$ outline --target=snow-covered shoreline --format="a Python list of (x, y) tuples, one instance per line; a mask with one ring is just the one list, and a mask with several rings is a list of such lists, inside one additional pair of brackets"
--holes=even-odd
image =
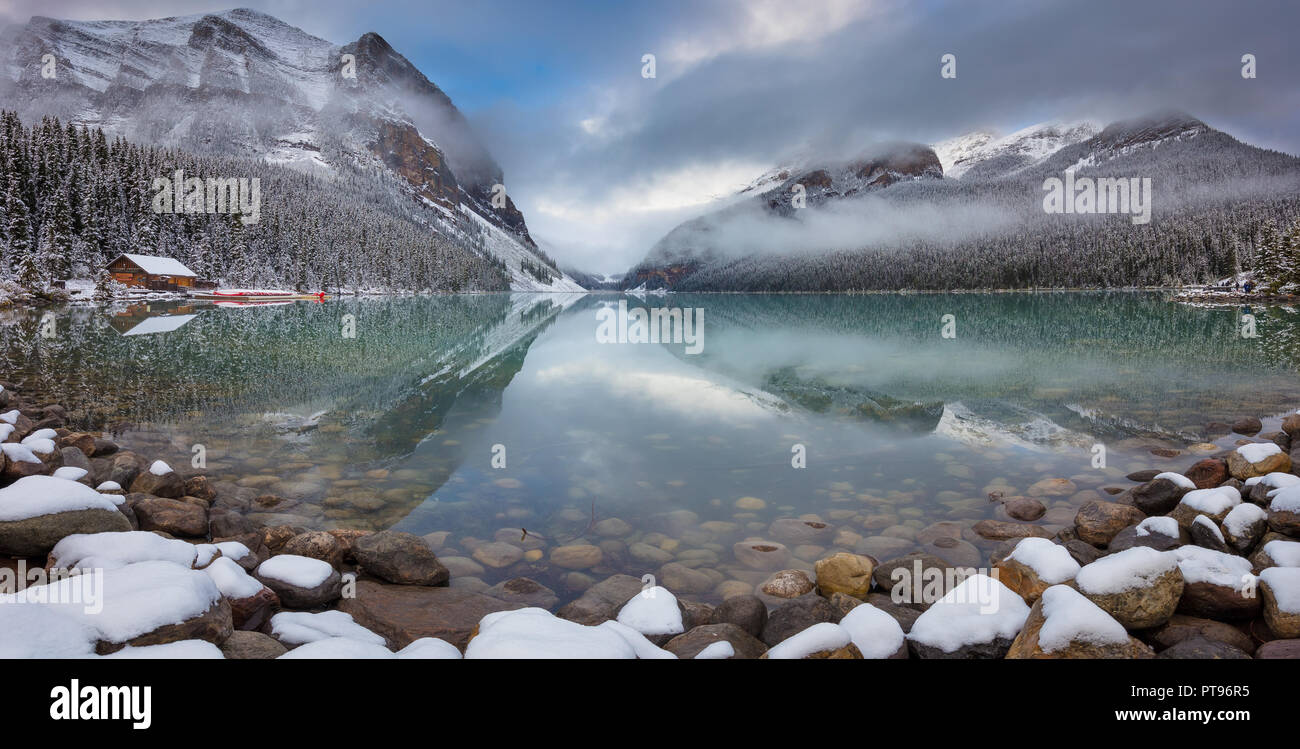
[[(596, 573), (606, 552), (629, 527), (615, 517), (593, 524), (583, 536), (561, 542), (506, 528), (492, 541), (463, 539), (477, 562), (516, 575), (495, 586), (469, 585), (461, 562), (439, 557), (448, 535), (259, 525), (239, 512), (219, 477), (172, 467), (122, 449), (101, 434), (71, 431), (61, 406), (28, 404), (11, 384), (0, 392), (0, 433), (0, 616), (0, 657), (335, 658), (1009, 658), (1298, 657), (1300, 651), (1300, 411), (1286, 415), (1278, 432), (1259, 435), (1258, 421), (1241, 420), (1236, 446), (1203, 457), (1182, 472), (1142, 472), (1104, 498), (1088, 498), (1066, 478), (1045, 478), (1015, 497), (994, 492), (1000, 518), (965, 523), (942, 521), (911, 531), (927, 551), (874, 556), (833, 543), (805, 570), (782, 542), (754, 535), (730, 551), (762, 581), (748, 588), (733, 583), (700, 597), (699, 572), (673, 558), (671, 538), (658, 549), (637, 541), (634, 553), (656, 570), (653, 585), (627, 574), (612, 573), (563, 598), (525, 574), (545, 566)], [(774, 521), (764, 534), (790, 542), (831, 538), (833, 524), (788, 517)], [(997, 544), (984, 566), (969, 567), (966, 537)], [(764, 508), (764, 501), (746, 496), (735, 503), (740, 516)]]

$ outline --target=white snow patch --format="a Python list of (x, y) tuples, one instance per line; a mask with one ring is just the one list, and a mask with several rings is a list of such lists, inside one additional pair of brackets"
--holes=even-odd
[(617, 621), (645, 635), (681, 634), (684, 630), (681, 612), (676, 597), (668, 590), (660, 586), (654, 586), (639, 593), (626, 603), (618, 613)]
[(272, 635), (286, 645), (293, 646), (333, 638), (348, 638), (362, 642), (384, 646), (386, 641), (383, 637), (356, 623), (351, 615), (341, 611), (331, 610), (319, 613), (299, 612), (283, 612), (275, 614), (271, 619)]
[(149, 472), (154, 475), (159, 476), (166, 475), (173, 472), (173, 469), (165, 462), (161, 460), (156, 460), (150, 465)]
[(29, 447), (16, 443), (2, 443), (0, 448), (10, 462), (25, 462), (38, 464), (42, 462)]
[(1233, 537), (1242, 537), (1252, 525), (1267, 518), (1267, 512), (1257, 505), (1250, 503), (1242, 503), (1233, 508), (1224, 518), (1223, 526)]
[(1062, 583), (1074, 578), (1080, 569), (1078, 562), (1071, 556), (1066, 548), (1043, 538), (1023, 538), (1007, 558), (1017, 561), (1033, 570), (1039, 579), (1048, 584)]
[(1275, 566), (1286, 567), (1300, 567), (1300, 542), (1277, 540), (1271, 540), (1262, 547), (1263, 552), (1274, 562)]
[(71, 466), (65, 466), (55, 470), (52, 475), (55, 478), (73, 481), (78, 481), (89, 473), (87, 470), (79, 467)]
[(80, 483), (41, 475), (22, 477), (9, 486), (0, 490), (0, 521), (14, 521), (63, 512), (98, 509), (116, 512), (118, 506), (106, 496)]
[(1241, 502), (1240, 495), (1234, 487), (1219, 487), (1214, 489), (1193, 490), (1184, 495), (1180, 500), (1181, 504), (1200, 513), (1211, 515), (1217, 515), (1225, 513)]
[(385, 659), (396, 658), (395, 654), (382, 645), (371, 642), (365, 642), (345, 637), (331, 637), (310, 642), (281, 655), (278, 659), (345, 659), (349, 660), (364, 659)]
[(219, 557), (202, 569), (210, 577), (224, 596), (231, 599), (239, 599), (251, 597), (260, 593), (265, 586), (260, 582), (251, 576), (235, 562), (225, 557)]
[(321, 560), (297, 555), (285, 554), (274, 556), (260, 564), (256, 571), (259, 576), (271, 578), (300, 588), (311, 589), (323, 584), (335, 570), (330, 564)]
[(1154, 533), (1176, 539), (1180, 537), (1180, 527), (1174, 518), (1166, 516), (1153, 516), (1145, 519), (1138, 524), (1135, 532), (1137, 536), (1144, 537)]
[(698, 660), (721, 659), (729, 659), (733, 657), (735, 653), (734, 648), (729, 641), (722, 640), (710, 644), (697, 653), (694, 659)]
[(1264, 460), (1271, 456), (1282, 452), (1281, 448), (1276, 443), (1270, 442), (1262, 442), (1243, 445), (1237, 448), (1236, 452), (1249, 463), (1254, 464)]
[(104, 532), (92, 534), (76, 534), (65, 537), (56, 544), (49, 554), (55, 568), (64, 569), (89, 569), (93, 568), (114, 569), (144, 561), (165, 561), (188, 568), (194, 564), (197, 552), (195, 546), (180, 540), (165, 538), (152, 532), (136, 531), (121, 532)]
[(1039, 631), (1038, 642), (1043, 651), (1049, 653), (1065, 649), (1072, 643), (1078, 642), (1101, 646), (1126, 643), (1129, 636), (1124, 626), (1079, 592), (1066, 585), (1054, 585), (1043, 592), (1041, 611), (1045, 619)]
[(1269, 509), (1274, 512), (1285, 512), (1300, 513), (1300, 484), (1283, 488), (1273, 493)]
[(192, 639), (147, 646), (127, 646), (116, 652), (103, 657), (111, 659), (148, 659), (173, 660), (224, 659), (224, 655), (219, 647), (208, 641), (197, 639)]
[(822, 622), (813, 625), (802, 631), (782, 641), (767, 651), (768, 660), (793, 659), (803, 659), (816, 652), (836, 650), (844, 647), (852, 642), (852, 636), (848, 630), (838, 624), (827, 622)]
[(905, 635), (901, 627), (893, 617), (871, 605), (863, 603), (853, 608), (838, 624), (846, 630), (865, 659), (886, 659), (897, 653), (904, 644)]
[(1259, 579), (1269, 587), (1280, 611), (1289, 614), (1300, 614), (1300, 567), (1271, 567), (1261, 572)]
[(14, 596), (0, 595), (0, 632), (5, 633), (0, 639), (0, 659), (61, 659), (94, 657), (98, 633), (87, 623), (64, 613), (61, 609), (45, 605), (12, 603)]
[(396, 653), (398, 659), (461, 659), (463, 654), (453, 645), (439, 638), (426, 637), (415, 640)]
[(1160, 479), (1164, 479), (1172, 482), (1181, 488), (1193, 490), (1197, 487), (1194, 482), (1182, 474), (1174, 472), (1163, 472), (1155, 476), (1152, 480)]
[(917, 618), (907, 638), (915, 642), (938, 648), (946, 652), (953, 652), (967, 645), (990, 643), (1000, 638), (1011, 640), (1019, 633), (1029, 612), (1029, 608), (1020, 596), (1000, 582), (982, 574), (976, 574), (966, 579), (950, 591)]
[[(465, 652), (465, 659), (629, 659), (649, 656), (662, 658), (644, 646), (649, 644), (642, 635), (629, 627), (611, 621), (592, 627), (578, 624), (556, 617), (548, 611), (537, 607), (488, 614), (479, 622), (479, 634), (471, 640)], [(650, 645), (655, 651), (666, 652)]]
[(1187, 545), (1171, 551), (1177, 558), (1179, 567), (1186, 583), (1205, 583), (1240, 590), (1253, 583), (1252, 564), (1245, 558), (1193, 545)]
[(1132, 589), (1148, 587), (1158, 578), (1178, 566), (1178, 558), (1167, 552), (1163, 552), (1147, 547), (1139, 546), (1106, 556), (1083, 567), (1076, 576), (1075, 581), (1079, 589), (1086, 594), (1113, 594)]

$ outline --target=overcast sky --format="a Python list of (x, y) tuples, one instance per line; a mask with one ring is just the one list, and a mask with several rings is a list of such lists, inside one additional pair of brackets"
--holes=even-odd
[[(377, 31), (448, 93), (474, 124), (506, 172), (507, 187), (533, 232), (564, 263), (594, 272), (620, 272), (633, 265), (664, 232), (796, 153), (848, 155), (874, 141), (902, 139), (930, 143), (977, 129), (1007, 132), (1048, 119), (1109, 121), (1174, 106), (1252, 144), (1300, 154), (1300, 43), (1300, 3), (1284, 0), (985, 0), (653, 0), (647, 3), (606, 0), (388, 0), (249, 0), (245, 3), (329, 40), (345, 44), (367, 31)], [(74, 19), (143, 19), (225, 9), (220, 0), (0, 0), (0, 19), (24, 21), (33, 14)], [(948, 52), (957, 56), (957, 78), (940, 77), (940, 58)], [(1257, 57), (1258, 78), (1243, 80), (1241, 56)], [(644, 54), (655, 54), (657, 77), (641, 75)]]

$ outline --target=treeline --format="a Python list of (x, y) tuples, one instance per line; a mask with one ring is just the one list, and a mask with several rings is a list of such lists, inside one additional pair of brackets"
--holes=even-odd
[[(1111, 157), (1092, 153), (1091, 142), (1068, 148), (1029, 171), (999, 179), (924, 179), (902, 182), (865, 197), (841, 197), (843, 206), (858, 200), (877, 200), (906, 217), (932, 211), (1002, 220), (983, 230), (960, 228), (940, 237), (932, 232), (834, 248), (810, 233), (805, 247), (790, 252), (764, 253), (717, 243), (730, 223), (743, 227), (748, 215), (736, 208), (700, 218), (671, 232), (648, 258), (628, 274), (625, 286), (635, 285), (656, 269), (695, 258), (702, 266), (672, 287), (684, 291), (762, 291), (947, 290), (1003, 288), (1111, 288), (1208, 284), (1248, 271), (1262, 287), (1276, 291), (1300, 282), (1300, 160), (1290, 155), (1247, 146), (1219, 131), (1208, 131), (1194, 137), (1135, 148)], [(1135, 225), (1126, 214), (1052, 215), (1042, 211), (1044, 179), (1093, 161), (1077, 170), (1078, 177), (1151, 177), (1151, 223)], [(768, 211), (768, 221), (801, 221), (795, 212)]]
[[(122, 252), (175, 257), (203, 278), (229, 285), (291, 286), (297, 289), (447, 291), (508, 289), (508, 278), (502, 264), (483, 251), (474, 226), (440, 216), (412, 200), (392, 176), (380, 170), (341, 169), (332, 177), (315, 176), (252, 159), (210, 156), (107, 140), (102, 130), (74, 126), (49, 117), (27, 129), (14, 112), (0, 112), (0, 274), (33, 291), (59, 279), (98, 279), (102, 267)], [(238, 213), (156, 213), (153, 204), (153, 179), (171, 176), (182, 169), (186, 177), (260, 179), (260, 220), (244, 225)]]

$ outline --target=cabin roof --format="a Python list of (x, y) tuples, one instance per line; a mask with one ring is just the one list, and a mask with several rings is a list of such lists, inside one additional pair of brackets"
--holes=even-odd
[(168, 257), (152, 256), (124, 253), (118, 258), (125, 258), (142, 269), (148, 275), (161, 275), (187, 277), (198, 277), (196, 274), (179, 261)]

